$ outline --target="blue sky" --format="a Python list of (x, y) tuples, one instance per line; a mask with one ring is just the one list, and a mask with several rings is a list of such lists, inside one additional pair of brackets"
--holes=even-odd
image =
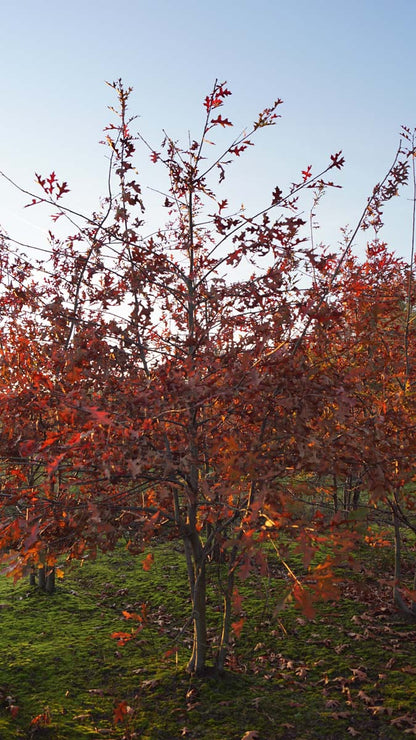
[[(344, 187), (328, 196), (320, 212), (320, 237), (324, 242), (338, 240), (340, 226), (354, 226), (374, 184), (383, 177), (395, 154), (401, 125), (416, 126), (416, 0), (294, 0), (284, 3), (279, 0), (192, 2), (188, 0), (125, 0), (120, 6), (107, 0), (73, 0), (67, 3), (44, 0), (2, 0), (0, 38), (2, 116), (0, 120), (0, 169), (23, 186), (33, 187), (34, 171), (45, 173), (55, 170), (60, 178), (68, 180), (72, 191), (66, 203), (89, 212), (105, 192), (106, 150), (98, 144), (110, 115), (107, 106), (114, 103), (110, 89), (103, 82), (121, 77), (134, 88), (130, 111), (140, 116), (135, 124), (158, 148), (164, 127), (172, 136), (187, 139), (188, 131), (197, 136), (203, 119), (202, 102), (216, 78), (227, 81), (233, 93), (226, 111), (238, 130), (253, 121), (257, 112), (278, 97), (285, 101), (277, 127), (260, 132), (256, 147), (235, 167), (222, 196), (254, 208), (269, 203), (271, 190), (295, 180), (309, 163), (315, 171), (328, 162), (329, 155), (342, 148), (347, 166), (337, 179)], [(0, 224), (12, 235), (40, 245), (44, 238), (43, 229), (51, 227), (45, 213), (22, 207), (27, 200), (0, 181)], [(412, 192), (408, 191), (401, 201), (397, 200), (387, 208), (383, 235), (393, 249), (406, 258), (410, 252)], [(158, 186), (158, 177), (145, 151), (139, 151), (137, 162), (144, 183)]]

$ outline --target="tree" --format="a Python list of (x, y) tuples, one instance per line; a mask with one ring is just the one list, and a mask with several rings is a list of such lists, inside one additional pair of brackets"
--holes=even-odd
[(332, 299), (340, 317), (336, 331), (326, 333), (325, 341), (330, 342), (334, 350), (333, 361), (342, 375), (350, 397), (353, 401), (350, 413), (336, 432), (332, 447), (332, 457), (337, 458), (341, 447), (348, 466), (357, 473), (363, 487), (369, 494), (369, 504), (377, 509), (386, 522), (391, 514), (395, 532), (395, 577), (393, 586), (394, 600), (403, 611), (409, 611), (400, 588), (400, 524), (415, 530), (414, 464), (415, 450), (413, 429), (415, 424), (414, 385), (415, 376), (414, 329), (410, 307), (414, 306), (415, 293), (411, 266), (389, 251), (386, 244), (376, 239), (367, 246), (366, 259), (361, 262), (350, 252), (345, 260), (339, 273)]
[[(341, 151), (331, 156), (328, 166), (315, 175), (308, 166), (285, 192), (277, 185), (264, 209), (252, 215), (230, 209), (227, 199), (215, 195), (214, 180), (224, 181), (227, 168), (250, 147), (259, 131), (276, 123), (281, 100), (261, 112), (251, 127), (216, 154), (211, 138), (233, 124), (219, 112), (231, 92), (217, 81), (204, 102), (205, 115), (201, 136), (183, 148), (166, 134), (158, 150), (134, 133), (126, 110), (130, 91), (120, 81), (111, 85), (118, 97), (117, 120), (105, 130), (110, 154), (109, 190), (99, 211), (86, 218), (63, 205), (68, 183), (37, 175), (41, 196), (30, 194), (32, 205), (53, 205), (53, 219), (69, 220), (73, 234), (62, 240), (50, 234), (50, 258), (34, 266), (30, 258), (16, 255), (13, 242), (3, 235), (3, 359), (0, 430), (4, 442), (1, 545), (15, 551), (9, 567), (19, 575), (29, 563), (45, 559), (51, 567), (60, 553), (79, 558), (85, 550), (112, 548), (119, 537), (130, 537), (129, 547), (140, 550), (162, 526), (183, 542), (189, 576), (193, 646), (188, 670), (203, 673), (211, 650), (217, 670), (223, 670), (231, 632), (240, 632), (243, 620), (232, 621), (236, 574), (244, 578), (252, 567), (266, 568), (264, 541), (278, 540), (284, 530), (299, 543), (314, 579), (303, 583), (289, 570), (294, 598), (311, 614), (313, 598), (333, 596), (331, 558), (313, 571), (310, 557), (324, 537), (343, 553), (349, 542), (348, 528), (342, 519), (325, 520), (318, 514), (312, 520), (293, 492), (313, 489), (313, 483), (299, 474), (322, 471), (322, 418), (330, 431), (346, 416), (351, 402), (339, 373), (324, 373), (311, 352), (314, 334), (337, 324), (337, 312), (330, 303), (330, 291), (349, 250), (338, 258), (307, 241), (297, 202), (302, 191), (320, 196), (332, 184), (327, 174), (344, 166)], [(141, 144), (168, 176), (162, 198), (167, 214), (166, 226), (150, 236), (144, 236), (144, 202), (133, 164), (136, 145)], [(223, 618), (217, 645), (209, 645), (206, 617), (206, 592), (212, 558), (221, 554)], [(407, 178), (407, 154), (396, 159), (389, 176), (396, 187)], [(376, 188), (367, 206), (377, 210), (393, 193), (382, 184)]]

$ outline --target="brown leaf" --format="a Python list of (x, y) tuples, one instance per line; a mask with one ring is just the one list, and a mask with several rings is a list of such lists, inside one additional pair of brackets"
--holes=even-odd
[(336, 654), (340, 654), (344, 650), (349, 647), (349, 645), (344, 643), (345, 644), (340, 644), (334, 647), (334, 650)]
[(160, 681), (157, 679), (149, 679), (151, 680), (146, 680), (141, 683), (141, 687), (144, 689), (153, 689), (159, 685)]
[(371, 697), (362, 690), (360, 690), (357, 695), (358, 698), (360, 699), (365, 703), (369, 705), (372, 704), (373, 700)]
[(336, 708), (340, 706), (340, 702), (334, 699), (330, 699), (325, 702), (325, 707), (328, 709)]
[(186, 699), (188, 702), (193, 701), (198, 697), (198, 693), (196, 689), (194, 688), (192, 688), (188, 690), (186, 694)]
[(354, 679), (354, 680), (363, 681), (367, 679), (368, 677), (367, 673), (360, 667), (361, 668), (351, 669)]
[(372, 716), (377, 716), (381, 714), (388, 713), (389, 709), (381, 705), (375, 705), (373, 706), (368, 706), (368, 710), (374, 715)]
[(416, 675), (416, 667), (408, 665), (402, 668), (401, 667), (401, 671), (405, 673), (410, 674)]
[(247, 731), (243, 736), (241, 739), (242, 740), (259, 740), (259, 733), (256, 731)]
[(359, 736), (361, 733), (354, 729), (354, 727), (350, 726), (347, 731), (348, 731), (348, 733), (354, 737), (357, 736)]
[(415, 721), (415, 719), (412, 715), (408, 714), (406, 714), (395, 718), (390, 721), (391, 726), (396, 726), (400, 728), (404, 726), (402, 725), (408, 724), (413, 725)]

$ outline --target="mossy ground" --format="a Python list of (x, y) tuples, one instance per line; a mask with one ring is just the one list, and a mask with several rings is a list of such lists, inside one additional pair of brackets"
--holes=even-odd
[[(320, 605), (315, 618), (309, 621), (293, 606), (278, 610), (286, 584), (278, 572), (267, 582), (256, 578), (242, 585), (245, 622), (239, 639), (233, 645), (226, 674), (198, 679), (187, 676), (184, 669), (189, 652), (190, 629), (181, 632), (187, 616), (187, 588), (185, 564), (179, 547), (169, 542), (154, 547), (155, 561), (150, 571), (143, 570), (140, 557), (132, 557), (122, 548), (67, 571), (52, 597), (43, 594), (23, 580), (14, 585), (10, 579), (0, 578), (0, 740), (23, 738), (53, 738), (57, 740), (81, 740), (89, 738), (140, 738), (144, 740), (239, 740), (248, 730), (256, 731), (262, 740), (311, 740), (350, 737), (395, 739), (416, 732), (416, 625), (405, 622), (390, 605), (390, 589), (376, 578), (382, 562), (383, 572), (388, 577), (388, 550), (368, 552), (365, 563), (373, 568), (344, 581), (341, 600)], [(149, 622), (135, 639), (120, 647), (110, 634), (137, 626), (122, 616), (122, 611), (141, 613), (142, 604), (148, 604)], [(123, 701), (123, 721), (114, 722), (114, 710)], [(210, 617), (214, 623), (218, 617), (213, 599)], [(32, 719), (44, 713), (50, 723)]]

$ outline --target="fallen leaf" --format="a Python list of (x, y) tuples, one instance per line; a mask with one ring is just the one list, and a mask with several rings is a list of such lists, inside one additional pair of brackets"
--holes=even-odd
[(405, 714), (395, 718), (391, 720), (390, 725), (395, 726), (401, 727), (405, 724), (409, 724), (413, 725), (415, 721), (415, 718), (409, 714)]
[(360, 690), (357, 695), (358, 698), (360, 699), (365, 703), (369, 705), (372, 704), (373, 700), (371, 697), (362, 690)]
[(368, 706), (368, 710), (374, 715), (372, 716), (377, 716), (381, 714), (388, 713), (388, 708), (385, 707), (381, 705), (375, 705), (373, 706)]
[(347, 731), (351, 736), (356, 737), (354, 736), (359, 736), (361, 733), (356, 730), (355, 729), (354, 727), (350, 726)]
[(113, 714), (113, 720), (114, 724), (123, 723), (125, 717), (129, 712), (127, 711), (131, 708), (127, 704), (127, 702), (123, 700), (115, 708)]
[(142, 563), (143, 570), (148, 571), (150, 570), (154, 561), (154, 555), (150, 552), (144, 559)]
[(187, 702), (189, 702), (193, 701), (198, 697), (198, 693), (196, 689), (194, 688), (192, 688), (188, 690), (186, 694), (186, 698)]
[(349, 645), (344, 643), (345, 644), (340, 644), (334, 647), (334, 649), (335, 653), (340, 654), (344, 650), (349, 647)]
[(357, 668), (355, 669), (351, 669), (353, 675), (355, 680), (363, 681), (367, 679), (368, 677), (367, 673), (361, 668)]
[(340, 702), (334, 699), (330, 699), (325, 702), (325, 707), (328, 709), (336, 708), (340, 706)]
[(259, 733), (256, 731), (247, 731), (243, 736), (241, 739), (242, 740), (259, 740)]
[(157, 679), (153, 679), (149, 680), (146, 680), (142, 682), (141, 687), (144, 689), (153, 689), (158, 686), (158, 684), (161, 682)]

